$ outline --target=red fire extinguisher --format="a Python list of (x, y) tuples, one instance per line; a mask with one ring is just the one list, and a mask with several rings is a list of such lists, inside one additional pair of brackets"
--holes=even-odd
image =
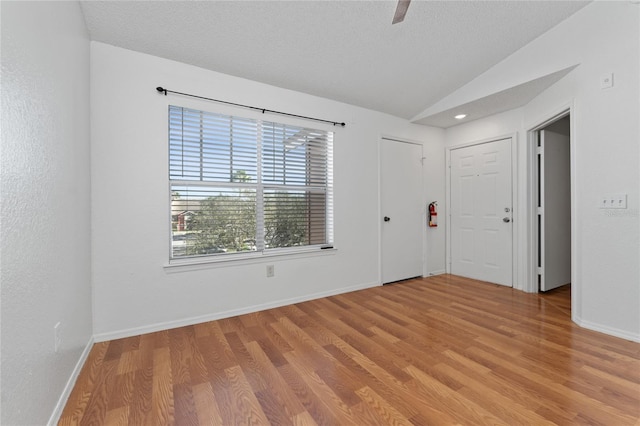
[(429, 227), (437, 227), (437, 203), (436, 201), (429, 203), (429, 219), (428, 223)]

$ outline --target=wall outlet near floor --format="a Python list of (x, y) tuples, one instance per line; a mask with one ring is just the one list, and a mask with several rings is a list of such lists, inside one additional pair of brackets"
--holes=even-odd
[(266, 268), (266, 276), (269, 277), (274, 277), (275, 273), (274, 269), (274, 265), (267, 265)]
[(62, 343), (61, 330), (61, 322), (57, 322), (54, 327), (54, 351), (57, 353), (59, 350)]

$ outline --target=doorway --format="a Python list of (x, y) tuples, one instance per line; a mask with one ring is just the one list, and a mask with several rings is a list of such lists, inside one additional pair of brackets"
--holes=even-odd
[(567, 111), (534, 131), (536, 159), (536, 173), (535, 188), (536, 200), (534, 216), (537, 223), (536, 229), (537, 287), (538, 292), (545, 292), (571, 284), (571, 201), (572, 197), (571, 186), (571, 126), (570, 115)]
[(381, 204), (380, 208), (381, 218), (381, 280), (383, 284), (399, 281), (423, 275), (423, 242), (425, 209), (423, 191), (423, 167), (422, 163), (423, 149), (422, 145), (383, 138), (380, 145), (381, 189)]
[(451, 149), (450, 154), (450, 246), (450, 272), (453, 274), (512, 287), (513, 283), (513, 201), (512, 160), (512, 137)]

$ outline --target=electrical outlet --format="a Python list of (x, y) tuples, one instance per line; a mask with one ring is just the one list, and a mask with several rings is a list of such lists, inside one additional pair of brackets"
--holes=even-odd
[(266, 268), (266, 276), (269, 277), (274, 277), (275, 273), (274, 269), (274, 265), (267, 265)]
[(59, 322), (55, 324), (54, 329), (54, 351), (57, 353), (59, 350), (62, 343), (61, 330), (61, 322)]

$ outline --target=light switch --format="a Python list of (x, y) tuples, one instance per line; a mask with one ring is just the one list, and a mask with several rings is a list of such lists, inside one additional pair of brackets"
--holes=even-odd
[(603, 196), (600, 200), (600, 208), (609, 209), (627, 209), (627, 194), (610, 194)]

